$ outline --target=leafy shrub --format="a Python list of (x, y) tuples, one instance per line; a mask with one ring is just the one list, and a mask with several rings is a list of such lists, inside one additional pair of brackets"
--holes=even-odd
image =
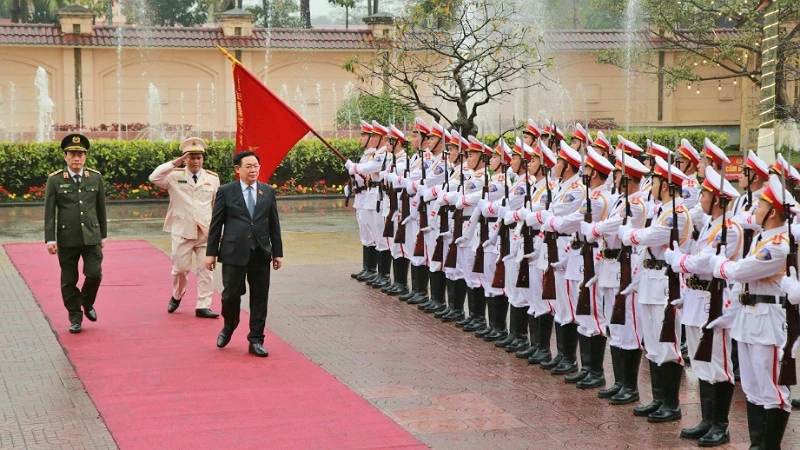
[(336, 113), (335, 124), (338, 126), (349, 126), (359, 124), (362, 118), (369, 118), (369, 120), (375, 120), (384, 125), (388, 124), (392, 122), (397, 125), (408, 124), (413, 124), (414, 118), (414, 112), (411, 108), (404, 107), (398, 102), (384, 94), (379, 96), (375, 96), (364, 94), (360, 94), (350, 98), (345, 101)]

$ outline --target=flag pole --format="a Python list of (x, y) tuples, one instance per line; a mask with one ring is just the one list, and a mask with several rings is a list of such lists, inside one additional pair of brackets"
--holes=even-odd
[[(315, 136), (322, 141), (323, 144), (327, 147), (343, 162), (349, 160), (342, 153), (335, 148), (309, 125), (308, 124), (309, 131)], [(217, 49), (228, 59), (235, 65), (238, 65), (244, 67), (237, 59), (221, 46), (217, 45)]]

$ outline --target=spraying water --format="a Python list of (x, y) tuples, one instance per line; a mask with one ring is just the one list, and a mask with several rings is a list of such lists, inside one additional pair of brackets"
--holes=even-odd
[(640, 0), (628, 0), (625, 17), (625, 65), (626, 87), (625, 120), (625, 127), (626, 131), (630, 129), (631, 113), (632, 107), (631, 103), (634, 78), (633, 68), (632, 70), (634, 45), (638, 27), (641, 22), (641, 15)]
[(123, 31), (123, 26), (117, 26), (115, 30), (115, 35), (117, 42), (116, 52), (117, 56), (116, 65), (116, 81), (117, 121), (117, 139), (122, 140), (122, 124), (121, 113), (122, 109), (121, 105), (122, 77), (122, 53)]
[(200, 137), (201, 129), (201, 89), (199, 81), (196, 86), (196, 130), (195, 134)]
[[(335, 115), (338, 110), (337, 97), (336, 84), (334, 83), (333, 82), (331, 86), (332, 90), (332, 110), (334, 114)], [(335, 138), (338, 138), (338, 131), (339, 127), (336, 124), (336, 118), (334, 117), (334, 128)]]
[(43, 68), (38, 67), (34, 83), (37, 90), (38, 117), (37, 132), (37, 142), (43, 142), (53, 140), (53, 119), (54, 103), (49, 95), (49, 83), (47, 73)]
[(211, 119), (212, 131), (212, 139), (216, 139), (216, 134), (215, 136), (216, 128), (216, 123), (217, 119), (216, 110), (216, 104), (215, 85), (212, 81), (210, 86), (211, 108), (211, 113), (212, 121)]
[(148, 87), (148, 121), (149, 119), (148, 134), (150, 140), (164, 140), (165, 138), (164, 121), (161, 106), (160, 94), (157, 87), (151, 82)]

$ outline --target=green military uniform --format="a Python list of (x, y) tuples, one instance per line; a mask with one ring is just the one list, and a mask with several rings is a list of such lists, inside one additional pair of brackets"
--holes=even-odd
[[(93, 307), (102, 277), (101, 265), (103, 257), (101, 244), (107, 235), (107, 226), (103, 180), (100, 172), (83, 167), (78, 179), (72, 177), (68, 168), (61, 169), (51, 173), (47, 181), (45, 196), (45, 242), (57, 244), (59, 262), (61, 269), (61, 284), (62, 296), (71, 323), (80, 325), (83, 315), (81, 306), (91, 320), (97, 319)], [(89, 141), (81, 135), (70, 135), (65, 138), (62, 144), (63, 151), (88, 151)], [(83, 257), (83, 270), (85, 281), (81, 289), (77, 288), (78, 277), (78, 260)]]

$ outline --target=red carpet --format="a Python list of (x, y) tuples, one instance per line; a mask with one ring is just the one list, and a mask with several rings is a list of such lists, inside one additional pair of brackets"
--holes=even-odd
[(83, 321), (84, 331), (76, 336), (68, 333), (68, 318), (61, 300), (57, 257), (47, 254), (43, 244), (8, 244), (6, 251), (32, 291), (114, 438), (122, 449), (325, 448), (427, 448), (410, 434), (336, 379), (268, 331), (265, 344), (270, 352), (269, 358), (263, 359), (247, 354), (247, 314), (226, 349), (215, 348), (216, 337), (223, 321), (194, 319), (194, 293), (188, 292), (187, 300), (175, 314), (166, 314), (166, 308), (170, 293), (169, 257), (145, 241), (111, 241), (105, 248), (104, 277), (97, 302), (98, 322)]

